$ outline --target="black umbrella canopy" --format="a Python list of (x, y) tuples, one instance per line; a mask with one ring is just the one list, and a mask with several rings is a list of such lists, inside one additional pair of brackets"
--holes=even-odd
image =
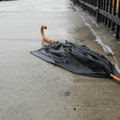
[(46, 61), (56, 65), (72, 72), (77, 74), (90, 76), (99, 77), (110, 77), (110, 75), (112, 72), (112, 64), (103, 56), (93, 51), (86, 46), (82, 45), (78, 45), (78, 44), (66, 41), (66, 43), (56, 42), (55, 42), (51, 44), (33, 52), (30, 52), (34, 55)]
[(54, 42), (46, 37), (45, 36), (43, 30), (43, 29), (47, 29), (47, 26), (43, 26), (45, 25), (41, 26), (41, 34), (42, 38), (52, 44), (47, 45), (43, 47), (38, 50), (32, 52), (30, 53), (48, 62), (56, 65), (63, 68), (76, 74), (89, 76), (98, 77), (107, 77), (112, 78), (119, 82), (120, 82), (120, 78), (117, 77), (113, 75), (113, 67), (111, 63), (102, 55), (98, 53), (91, 50), (91, 49), (84, 45), (80, 45), (75, 43), (66, 41), (65, 43), (59, 42)]

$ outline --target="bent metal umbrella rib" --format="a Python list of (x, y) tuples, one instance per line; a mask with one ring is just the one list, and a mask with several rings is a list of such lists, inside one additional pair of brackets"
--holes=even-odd
[(51, 40), (44, 35), (44, 29), (47, 29), (47, 26), (43, 25), (42, 25), (40, 30), (42, 38), (51, 44), (48, 45), (43, 47), (38, 50), (31, 52), (34, 55), (48, 62), (56, 65), (72, 72), (76, 74), (84, 75), (88, 76), (99, 77), (105, 77), (112, 78), (117, 81), (120, 82), (120, 78), (119, 78), (114, 75), (113, 76), (112, 64), (102, 55), (93, 51), (86, 46), (85, 45), (81, 45), (71, 42), (66, 41), (65, 43), (59, 42), (55, 42)]

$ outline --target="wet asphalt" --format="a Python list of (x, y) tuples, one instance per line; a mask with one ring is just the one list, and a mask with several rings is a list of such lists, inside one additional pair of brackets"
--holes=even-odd
[(85, 23), (86, 23), (83, 18), (89, 18), (84, 15), (82, 10), (77, 11), (73, 6), (71, 0), (62, 0), (58, 1), (54, 0), (15, 0), (11, 1), (0, 1), (0, 48), (1, 50), (0, 59), (0, 120), (120, 120), (120, 87), (118, 83), (111, 79), (107, 78), (100, 78), (90, 77), (79, 75), (74, 74), (61, 68), (46, 62), (30, 54), (30, 52), (38, 49), (47, 44), (40, 36), (39, 31), (41, 25), (46, 25), (49, 27), (45, 32), (46, 36), (54, 41), (59, 41), (63, 42), (66, 40), (86, 45), (93, 50), (102, 54), (110, 60), (111, 59), (99, 44), (95, 42), (96, 36), (92, 33), (90, 29)]

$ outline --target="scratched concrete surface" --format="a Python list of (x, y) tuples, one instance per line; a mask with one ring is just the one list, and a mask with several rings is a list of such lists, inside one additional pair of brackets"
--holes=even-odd
[(79, 13), (83, 15), (82, 11), (76, 11), (73, 6), (70, 0), (62, 0), (58, 1), (54, 0), (15, 0), (13, 1), (1, 1), (0, 4), (0, 48), (1, 50), (0, 59), (0, 120), (120, 120), (120, 84), (111, 79), (105, 78), (97, 78), (77, 75), (58, 67), (48, 63), (30, 54), (30, 51), (36, 50), (42, 47), (45, 43), (39, 34), (39, 30), (40, 26), (44, 24), (48, 26), (48, 28), (45, 32), (46, 36), (56, 41), (63, 41), (67, 40), (81, 44), (85, 44), (93, 50), (102, 54), (110, 60), (112, 59), (104, 52), (102, 47), (98, 43), (94, 41), (95, 37), (90, 30), (85, 24), (83, 20), (79, 15)]

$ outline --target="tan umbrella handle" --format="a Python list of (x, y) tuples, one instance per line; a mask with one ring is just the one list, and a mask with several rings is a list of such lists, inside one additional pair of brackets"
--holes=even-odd
[(44, 35), (44, 29), (47, 29), (47, 26), (43, 25), (42, 24), (40, 31), (42, 38), (46, 41), (50, 43), (54, 43), (55, 42), (51, 40)]

